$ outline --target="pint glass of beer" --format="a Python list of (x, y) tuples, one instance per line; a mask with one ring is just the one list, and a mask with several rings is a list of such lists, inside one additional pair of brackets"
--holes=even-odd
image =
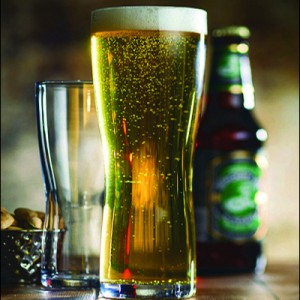
[(181, 298), (193, 296), (195, 292), (196, 270), (194, 216), (192, 194), (192, 167), (193, 149), (196, 127), (200, 112), (205, 62), (205, 38), (207, 31), (206, 12), (200, 9), (182, 7), (132, 6), (99, 9), (92, 12), (92, 65), (96, 104), (103, 145), (105, 172), (105, 194), (100, 257), (100, 284), (102, 295), (109, 298)]

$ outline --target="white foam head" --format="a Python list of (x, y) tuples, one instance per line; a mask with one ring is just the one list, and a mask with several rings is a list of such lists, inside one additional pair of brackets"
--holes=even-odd
[(188, 32), (195, 32), (205, 34), (207, 34), (207, 12), (201, 9), (184, 7), (160, 6), (125, 6), (123, 7), (117, 7), (97, 9), (92, 12), (92, 22), (91, 26), (92, 32), (126, 30), (168, 30)]

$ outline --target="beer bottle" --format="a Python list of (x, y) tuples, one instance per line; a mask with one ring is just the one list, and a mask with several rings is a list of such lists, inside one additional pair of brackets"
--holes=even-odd
[(267, 138), (267, 132), (262, 128), (254, 117), (253, 110), (255, 105), (251, 71), (249, 60), (249, 42), (250, 32), (247, 27), (233, 26), (212, 30), (212, 57), (207, 96), (207, 103), (200, 121), (195, 148), (193, 186), (196, 224), (197, 248), (197, 266), (198, 274), (211, 274), (253, 272), (263, 272), (265, 267), (265, 260), (263, 248), (263, 242), (266, 231), (265, 214), (266, 193), (263, 186), (263, 176), (267, 161), (263, 153), (263, 145)]

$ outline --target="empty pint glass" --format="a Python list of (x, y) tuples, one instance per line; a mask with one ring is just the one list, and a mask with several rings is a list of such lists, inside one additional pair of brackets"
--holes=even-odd
[(106, 184), (101, 246), (100, 281), (101, 291), (105, 298), (177, 298), (193, 296), (195, 292), (196, 269), (194, 215), (192, 197), (192, 162), (195, 131), (201, 105), (205, 59), (206, 12), (200, 9), (178, 7), (136, 6), (98, 9), (92, 12), (92, 64), (96, 103), (104, 152)]
[(102, 221), (102, 209), (104, 185), (104, 170), (100, 137), (95, 107), (93, 84), (89, 81), (45, 81), (36, 84), (36, 92), (37, 124), (42, 171), (46, 196), (46, 215), (42, 243), (41, 276), (42, 284), (47, 287), (99, 287), (99, 268), (100, 236)]

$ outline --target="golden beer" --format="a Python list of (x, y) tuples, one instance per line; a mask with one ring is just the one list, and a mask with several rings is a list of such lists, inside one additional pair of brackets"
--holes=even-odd
[[(182, 31), (177, 28), (158, 29), (151, 25), (145, 27), (133, 24), (134, 14), (129, 17), (124, 16), (123, 12), (131, 10), (143, 12), (148, 8), (148, 17), (156, 18), (158, 13), (167, 13), (166, 8), (158, 7), (125, 7), (95, 11), (93, 17), (92, 54), (93, 76), (96, 95), (96, 103), (104, 147), (106, 182), (106, 189), (102, 236), (100, 274), (101, 290), (104, 296), (129, 298), (142, 297), (162, 297), (174, 298), (192, 296), (195, 292), (195, 247), (194, 216), (191, 183), (193, 148), (196, 119), (199, 112), (202, 89), (205, 52), (204, 31)], [(100, 18), (106, 13), (120, 13), (120, 26), (113, 24), (111, 31), (105, 22), (103, 27)], [(168, 8), (171, 13), (179, 10), (189, 18), (190, 14), (202, 10), (178, 8)]]

